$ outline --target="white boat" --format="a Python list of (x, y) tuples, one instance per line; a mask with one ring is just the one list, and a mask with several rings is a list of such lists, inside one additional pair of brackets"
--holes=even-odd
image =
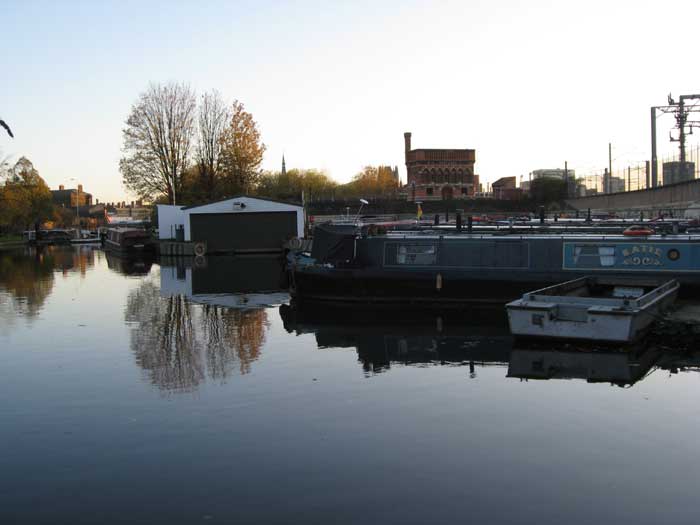
[(658, 281), (633, 279), (626, 280), (588, 276), (523, 294), (522, 298), (506, 304), (511, 332), (516, 336), (546, 338), (571, 339), (628, 343), (639, 339), (659, 316), (675, 301), (680, 285), (676, 280), (670, 280), (660, 285)]

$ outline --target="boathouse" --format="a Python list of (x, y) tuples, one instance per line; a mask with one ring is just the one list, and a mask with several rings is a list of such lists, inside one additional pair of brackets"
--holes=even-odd
[(259, 197), (237, 196), (212, 203), (187, 207), (158, 205), (158, 218), (159, 240), (164, 241), (169, 240), (204, 245), (206, 253), (268, 252), (281, 250), (284, 243), (292, 237), (303, 237), (304, 219), (303, 206)]

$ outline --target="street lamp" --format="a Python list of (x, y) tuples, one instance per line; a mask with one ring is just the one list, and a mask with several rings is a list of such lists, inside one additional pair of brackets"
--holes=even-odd
[(368, 201), (362, 198), (360, 199), (361, 205), (355, 217), (353, 222), (356, 223), (360, 215), (360, 213), (364, 205), (368, 205), (369, 203)]
[(77, 223), (76, 238), (80, 239), (80, 226), (79, 205), (79, 194), (80, 188), (78, 184), (77, 183), (77, 179), (73, 177), (72, 177), (68, 180), (75, 181), (76, 183), (76, 211)]

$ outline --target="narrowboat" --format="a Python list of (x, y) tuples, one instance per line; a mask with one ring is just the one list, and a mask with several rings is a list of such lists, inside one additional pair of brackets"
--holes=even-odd
[(617, 234), (535, 232), (530, 234), (504, 233), (460, 233), (453, 230), (383, 231), (376, 228), (326, 225), (315, 227), (312, 253), (290, 256), (290, 291), (298, 301), (416, 305), (493, 301), (504, 303), (515, 299), (527, 291), (590, 275), (623, 278), (631, 276), (667, 281), (677, 279), (683, 291), (700, 286), (700, 234), (632, 236)]
[(142, 229), (118, 227), (119, 228), (112, 228), (107, 230), (104, 240), (104, 248), (125, 254), (134, 253), (155, 252), (155, 244), (149, 232)]
[(37, 230), (28, 230), (23, 233), (23, 239), (30, 244), (43, 245), (54, 245), (69, 244), (72, 238), (72, 234), (69, 230), (55, 229), (51, 229), (49, 230), (39, 230), (37, 235)]

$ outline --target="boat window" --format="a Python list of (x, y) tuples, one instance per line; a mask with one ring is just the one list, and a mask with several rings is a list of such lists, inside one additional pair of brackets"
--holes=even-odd
[(574, 264), (579, 267), (610, 267), (615, 265), (615, 246), (578, 245), (574, 249)]
[[(407, 265), (434, 265), (437, 261), (437, 247), (433, 244), (399, 244), (395, 246), (395, 260), (392, 264)], [(390, 265), (392, 257), (388, 257), (388, 261)]]

